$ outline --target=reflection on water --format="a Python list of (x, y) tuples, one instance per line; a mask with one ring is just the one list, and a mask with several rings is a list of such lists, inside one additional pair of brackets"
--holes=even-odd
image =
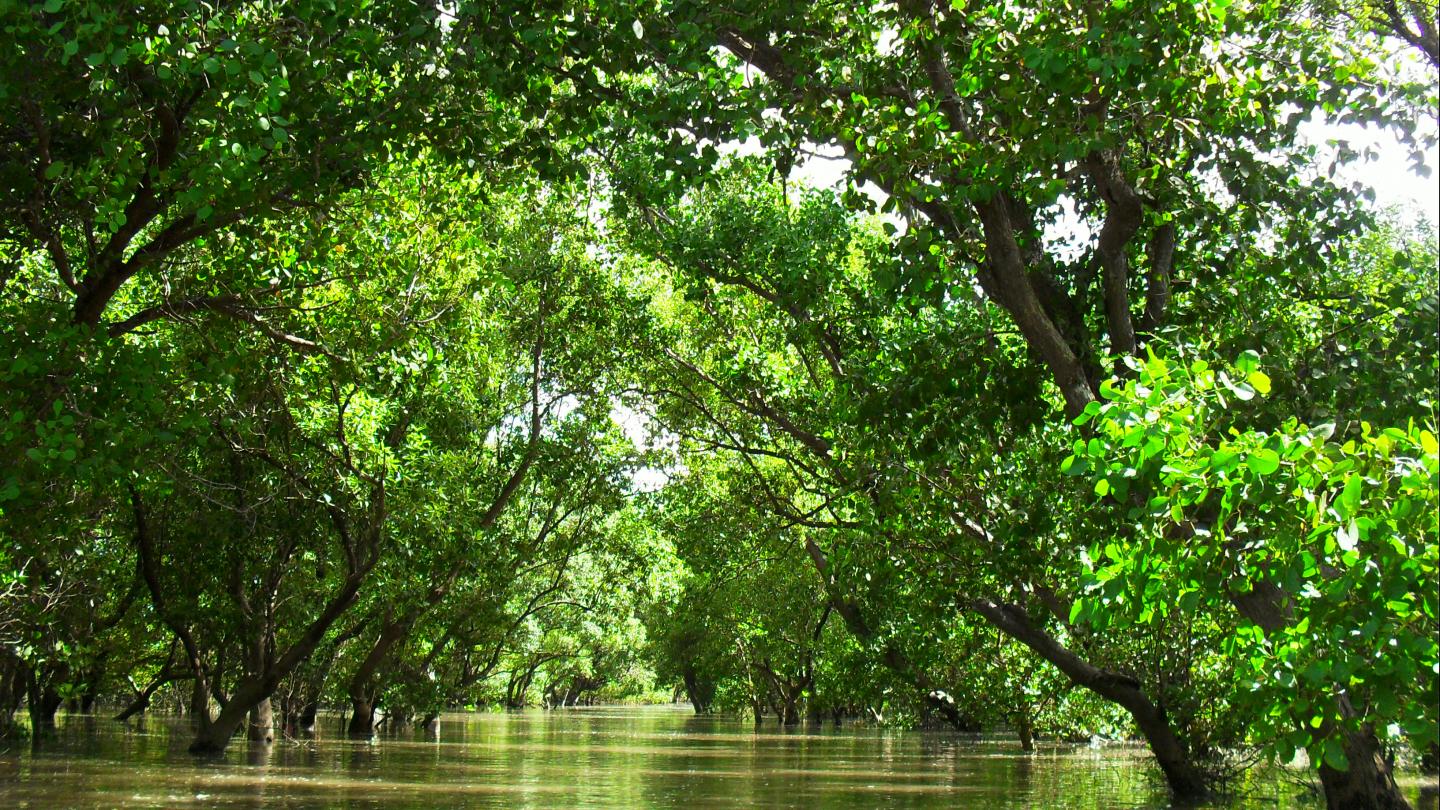
[[(458, 714), (445, 717), (435, 735), (423, 732), (367, 743), (344, 739), (338, 719), (321, 720), (321, 738), (253, 748), (240, 739), (223, 760), (198, 760), (185, 753), (189, 730), (183, 721), (154, 717), (128, 728), (102, 718), (66, 717), (54, 736), (0, 752), (0, 807), (51, 808), (70, 807), (501, 808), (707, 808), (730, 807), (805, 808), (1153, 808), (1167, 805), (1143, 750), (1125, 747), (1043, 746), (1037, 755), (1025, 756), (1012, 739), (961, 739), (941, 734), (864, 729), (784, 732), (769, 726), (758, 732), (741, 720), (693, 717), (686, 709), (664, 707), (584, 709), (504, 714)], [(1223, 806), (1230, 808), (1299, 808), (1317, 805), (1273, 777), (1247, 786), (1245, 797)], [(1435, 807), (1433, 794), (1420, 806)]]

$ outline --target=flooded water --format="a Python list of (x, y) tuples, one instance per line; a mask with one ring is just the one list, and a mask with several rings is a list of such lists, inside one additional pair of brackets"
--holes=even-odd
[[(446, 715), (434, 737), (423, 732), (366, 743), (344, 739), (336, 719), (323, 720), (320, 740), (281, 741), (268, 749), (253, 749), (240, 739), (222, 760), (197, 760), (184, 752), (190, 738), (185, 722), (156, 716), (131, 729), (104, 718), (65, 717), (54, 737), (0, 751), (0, 808), (222, 807), (333, 808), (766, 808), (1156, 808), (1168, 805), (1143, 750), (1129, 747), (1041, 746), (1038, 753), (1024, 756), (1010, 739), (958, 739), (951, 735), (862, 728), (786, 731), (723, 718), (698, 718), (676, 706)], [(1218, 808), (1304, 808), (1320, 806), (1287, 780), (1272, 776), (1251, 781), (1242, 797)], [(1415, 800), (1420, 799), (1420, 782), (1406, 782)], [(1422, 807), (1435, 807), (1434, 792), (1427, 789)]]

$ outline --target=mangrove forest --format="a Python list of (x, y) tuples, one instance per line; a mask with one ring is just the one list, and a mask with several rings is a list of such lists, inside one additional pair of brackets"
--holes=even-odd
[[(1435, 201), (1440, 24), (1435, 0), (715, 0), (0, 0), (0, 805), (117, 806), (153, 788), (145, 806), (263, 806), (197, 787), (266, 768), (315, 780), (282, 806), (677, 806), (1242, 807), (1259, 791), (1285, 806), (1356, 810), (1434, 807), (1440, 753), (1440, 312)], [(381, 795), (361, 788), (382, 760), (412, 780)], [(1403, 183), (1431, 202), (1395, 202)]]

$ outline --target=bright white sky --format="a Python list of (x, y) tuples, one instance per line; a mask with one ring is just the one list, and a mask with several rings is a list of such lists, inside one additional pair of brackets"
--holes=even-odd
[[(1440, 221), (1440, 186), (1435, 177), (1422, 178), (1411, 170), (1408, 147), (1404, 146), (1390, 132), (1357, 125), (1327, 125), (1319, 123), (1305, 126), (1303, 133), (1311, 143), (1320, 147), (1316, 168), (1327, 169), (1333, 149), (1328, 143), (1339, 138), (1348, 141), (1351, 148), (1363, 153), (1367, 146), (1374, 148), (1379, 157), (1373, 162), (1358, 161), (1344, 166), (1337, 172), (1337, 178), (1368, 185), (1375, 190), (1377, 205), (1383, 208), (1395, 207), (1408, 217), (1415, 216), (1433, 225)], [(838, 187), (843, 181), (848, 161), (826, 157), (811, 157), (797, 165), (791, 176), (795, 180), (822, 187)], [(1426, 152), (1425, 164), (1433, 170), (1440, 169), (1440, 151), (1432, 145)], [(758, 151), (758, 146), (737, 150), (743, 152)], [(1435, 121), (1427, 123), (1434, 132)]]
[[(1357, 125), (1313, 125), (1306, 128), (1312, 143), (1323, 144), (1330, 139), (1344, 139), (1350, 141), (1350, 147), (1362, 151), (1369, 145), (1379, 153), (1378, 159), (1369, 163), (1354, 163), (1340, 169), (1336, 176), (1371, 186), (1376, 191), (1376, 204), (1382, 207), (1395, 207), (1408, 216), (1415, 216), (1434, 225), (1440, 222), (1440, 184), (1433, 173), (1429, 178), (1420, 177), (1411, 170), (1408, 147), (1404, 146), (1391, 133)], [(1433, 171), (1440, 169), (1436, 146), (1432, 146), (1425, 152), (1425, 164)], [(1432, 119), (1428, 125), (1433, 133), (1436, 124)]]

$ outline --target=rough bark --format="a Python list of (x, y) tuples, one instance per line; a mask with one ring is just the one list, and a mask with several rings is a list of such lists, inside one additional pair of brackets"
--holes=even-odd
[(1147, 273), (1146, 302), (1139, 331), (1148, 338), (1164, 322), (1171, 295), (1170, 285), (1176, 244), (1176, 228), (1171, 221), (1157, 227), (1152, 235), (1148, 248), (1149, 266)]
[(1129, 265), (1127, 248), (1143, 222), (1143, 209), (1140, 199), (1125, 177), (1114, 153), (1102, 152), (1093, 154), (1086, 161), (1087, 170), (1106, 206), (1106, 215), (1099, 235), (1096, 251), (1101, 267), (1104, 304), (1112, 353), (1118, 355), (1135, 353), (1137, 343), (1130, 312), (1128, 291)]
[(796, 696), (792, 695), (786, 695), (782, 703), (783, 710), (781, 714), (781, 722), (783, 726), (790, 727), (796, 726), (800, 724), (801, 718), (798, 709), (798, 700)]
[(194, 724), (200, 728), (207, 727), (211, 721), (210, 707), (211, 697), (207, 681), (197, 677), (193, 682), (189, 701), (188, 710)]
[(1349, 767), (1345, 772), (1321, 763), (1319, 772), (1328, 810), (1410, 810), (1411, 806), (1396, 783), (1390, 764), (1383, 755), (1373, 730), (1367, 727), (1359, 731), (1349, 731), (1339, 734)]
[(1079, 415), (1089, 403), (1096, 399), (1095, 389), (1076, 348), (1070, 346), (1042, 304), (1031, 283), (1015, 234), (1015, 229), (1005, 206), (998, 201), (976, 204), (984, 238), (987, 262), (986, 272), (981, 274), (982, 287), (1010, 314), (1028, 345), (1037, 352), (1055, 380), (1066, 403), (1066, 413), (1072, 418)]
[(1361, 14), (1368, 14), (1370, 24), (1375, 31), (1383, 36), (1395, 35), (1423, 54), (1434, 67), (1440, 68), (1440, 14), (1434, 0), (1379, 0), (1372, 5), (1366, 4)]
[(191, 754), (216, 755), (224, 752), (241, 726), (245, 724), (251, 708), (269, 695), (255, 679), (247, 679), (238, 688), (216, 717), (198, 728), (196, 738), (188, 748)]

